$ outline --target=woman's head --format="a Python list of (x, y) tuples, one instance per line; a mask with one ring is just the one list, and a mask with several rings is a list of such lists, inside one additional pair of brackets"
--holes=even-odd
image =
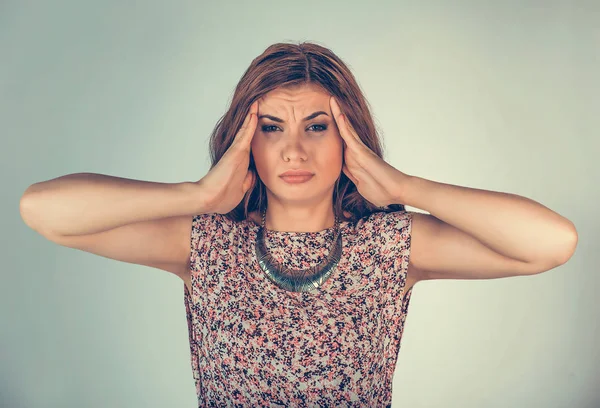
[[(265, 185), (269, 206), (276, 201), (288, 210), (305, 209), (310, 212), (331, 208), (333, 190), (342, 170), (343, 154), (343, 140), (337, 131), (330, 107), (330, 94), (315, 84), (309, 83), (290, 87), (281, 87), (275, 89), (258, 99), (258, 123), (251, 145), (251, 153), (255, 169), (261, 182)], [(299, 184), (290, 184), (279, 176), (287, 170), (305, 170), (314, 174), (307, 182)]]
[[(216, 165), (231, 144), (253, 102), (258, 99), (258, 122), (251, 146), (250, 167), (258, 176), (240, 204), (226, 216), (237, 221), (247, 218), (249, 212), (260, 211), (265, 208), (267, 200), (278, 200), (287, 205), (310, 205), (316, 201), (330, 200), (340, 220), (348, 220), (342, 212), (351, 214), (350, 220), (357, 220), (377, 210), (375, 206), (364, 199), (358, 192), (352, 181), (342, 172), (344, 144), (331, 112), (329, 97), (334, 96), (345, 115), (363, 141), (373, 152), (382, 157), (381, 144), (366, 101), (349, 69), (333, 52), (319, 45), (305, 42), (298, 45), (285, 43), (272, 44), (261, 55), (254, 59), (236, 87), (230, 108), (214, 129), (210, 139), (211, 168)], [(305, 169), (315, 174), (310, 181), (300, 184), (288, 184), (278, 176), (288, 169)], [(390, 205), (389, 211), (405, 210), (403, 205)], [(320, 111), (325, 113), (305, 121), (305, 117)]]

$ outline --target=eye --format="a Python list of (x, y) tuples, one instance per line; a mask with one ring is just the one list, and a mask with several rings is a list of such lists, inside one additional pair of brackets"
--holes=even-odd
[(315, 124), (310, 126), (311, 127), (316, 126), (321, 128), (323, 129), (318, 131), (318, 132), (322, 132), (326, 130), (327, 130), (327, 125), (323, 124)]
[[(315, 132), (323, 132), (328, 129), (326, 124), (314, 124), (310, 126), (309, 125), (309, 129), (314, 127), (318, 127), (322, 129), (320, 130), (315, 130)], [(273, 125), (265, 125), (261, 127), (262, 131), (266, 133), (270, 133), (274, 131), (275, 130), (270, 130), (268, 129), (274, 128), (278, 128), (277, 126)]]
[(272, 132), (272, 130), (268, 130), (266, 129), (277, 127), (273, 125), (264, 125), (266, 126), (262, 126), (262, 131), (267, 133)]

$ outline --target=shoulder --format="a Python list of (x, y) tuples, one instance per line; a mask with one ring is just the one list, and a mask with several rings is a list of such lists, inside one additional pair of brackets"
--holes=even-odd
[(398, 228), (398, 227), (402, 228), (411, 227), (414, 212), (403, 210), (405, 211), (381, 212), (377, 213), (378, 217), (379, 224), (385, 227)]
[(392, 212), (378, 212), (372, 213), (358, 221), (357, 226), (358, 228), (367, 230), (371, 233), (375, 233), (387, 236), (391, 239), (398, 239), (411, 233), (412, 221), (414, 212), (406, 211), (394, 211)]
[(222, 240), (232, 233), (236, 227), (236, 223), (225, 216), (225, 215), (217, 213), (204, 213), (192, 216), (191, 235), (192, 246), (196, 248), (203, 243), (209, 243), (215, 240)]
[(394, 212), (380, 213), (379, 218), (376, 223), (381, 235), (385, 237), (385, 245), (389, 248), (396, 248), (409, 250), (411, 241), (413, 221), (413, 217), (415, 213), (408, 211), (396, 211)]
[(372, 250), (375, 250), (381, 253), (385, 259), (392, 259), (407, 252), (410, 248), (410, 244), (413, 212), (405, 211), (395, 211), (391, 212), (375, 212), (361, 218), (356, 224), (353, 231), (356, 235), (357, 243), (370, 246)]
[(231, 220), (223, 214), (217, 213), (201, 213), (193, 216), (192, 220), (192, 224), (194, 228), (200, 228), (205, 227), (216, 228), (222, 226), (230, 227), (236, 224), (236, 222)]

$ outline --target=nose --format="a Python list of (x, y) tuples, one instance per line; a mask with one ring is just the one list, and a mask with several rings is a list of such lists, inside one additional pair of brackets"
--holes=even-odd
[(285, 146), (283, 147), (282, 152), (284, 159), (288, 159), (290, 161), (302, 159), (302, 160), (306, 160), (307, 155), (302, 143), (301, 139), (302, 135), (297, 134), (295, 135), (291, 135), (286, 138)]

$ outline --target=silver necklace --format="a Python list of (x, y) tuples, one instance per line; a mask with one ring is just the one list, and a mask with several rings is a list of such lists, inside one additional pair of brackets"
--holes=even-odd
[(257, 234), (255, 245), (255, 251), (258, 262), (261, 268), (269, 279), (275, 284), (283, 289), (294, 292), (307, 292), (315, 290), (325, 283), (337, 265), (341, 258), (342, 246), (342, 236), (337, 215), (335, 219), (333, 244), (326, 259), (313, 267), (303, 270), (291, 269), (287, 268), (272, 257), (265, 245), (266, 233), (265, 221), (266, 215), (266, 208), (263, 212), (261, 226)]

